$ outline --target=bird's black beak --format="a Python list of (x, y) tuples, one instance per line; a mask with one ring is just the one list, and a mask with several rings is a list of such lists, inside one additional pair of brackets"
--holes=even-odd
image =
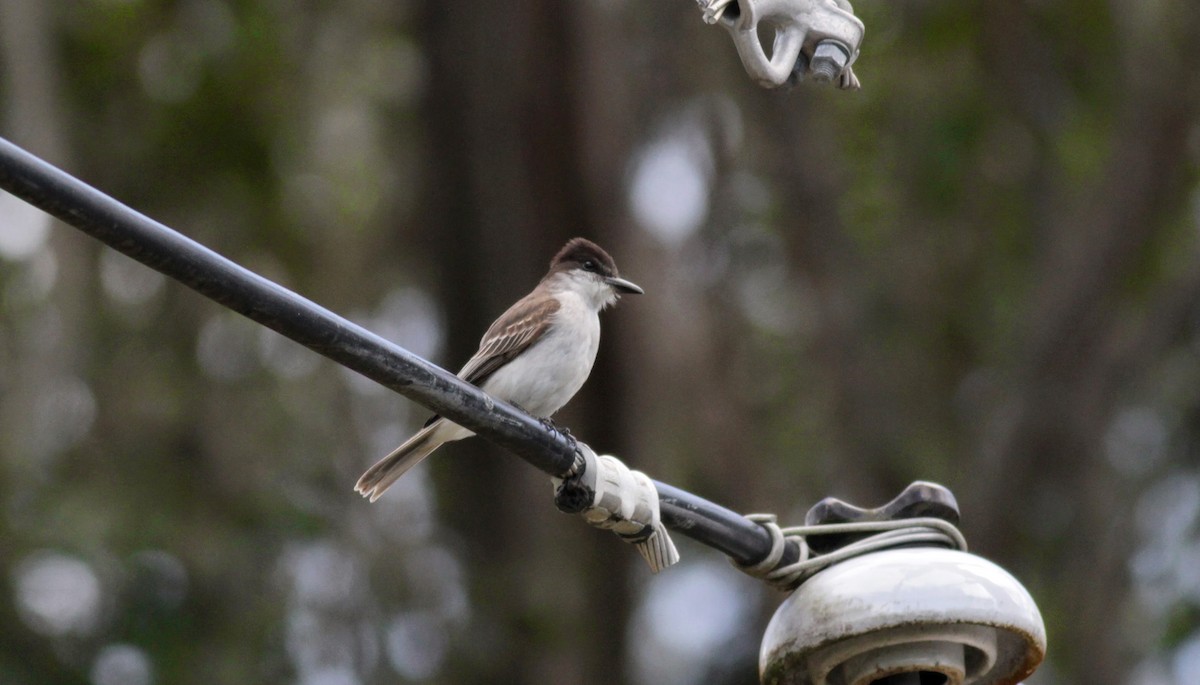
[(605, 279), (607, 283), (618, 291), (631, 294), (644, 294), (644, 290), (640, 287), (632, 282), (618, 277), (613, 276)]

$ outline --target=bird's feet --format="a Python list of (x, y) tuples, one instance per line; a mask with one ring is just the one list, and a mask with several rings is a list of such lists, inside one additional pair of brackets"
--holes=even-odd
[(573, 436), (568, 428), (564, 426), (560, 426), (549, 417), (544, 417), (539, 419), (542, 425), (549, 430), (557, 433), (563, 436), (568, 443), (573, 452), (577, 450), (578, 446), (577, 440)]

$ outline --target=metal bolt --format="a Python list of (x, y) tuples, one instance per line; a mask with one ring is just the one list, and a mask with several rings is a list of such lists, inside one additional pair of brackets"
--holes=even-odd
[(810, 71), (812, 79), (819, 83), (830, 83), (841, 74), (849, 61), (849, 51), (839, 42), (827, 39), (816, 44), (810, 64)]

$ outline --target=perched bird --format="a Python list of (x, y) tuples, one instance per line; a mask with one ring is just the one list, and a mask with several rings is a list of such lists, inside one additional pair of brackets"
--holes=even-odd
[[(620, 277), (613, 259), (601, 247), (583, 238), (573, 238), (552, 259), (549, 270), (534, 289), (503, 313), (484, 334), (477, 352), (456, 375), (490, 394), (517, 406), (540, 418), (548, 418), (566, 404), (586, 381), (596, 357), (600, 335), (599, 312), (619, 299), (621, 293), (642, 294), (642, 288)], [(365, 472), (356, 485), (355, 490), (374, 502), (399, 478), (444, 443), (472, 436), (473, 432), (435, 414), (424, 428)]]

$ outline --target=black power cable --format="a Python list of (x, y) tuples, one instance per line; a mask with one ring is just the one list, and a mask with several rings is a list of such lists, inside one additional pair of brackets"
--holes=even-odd
[[(571, 469), (575, 455), (570, 439), (507, 403), (494, 399), (449, 372), (228, 259), (119, 202), (0, 137), (0, 188), (222, 305), (293, 340), (318, 353), (413, 400), (509, 450), (549, 475), (561, 477)], [(772, 540), (767, 530), (751, 520), (686, 491), (656, 481), (664, 525), (720, 551), (742, 564), (755, 564), (769, 556)], [(784, 555), (784, 563), (795, 560), (799, 554), (794, 544)]]

